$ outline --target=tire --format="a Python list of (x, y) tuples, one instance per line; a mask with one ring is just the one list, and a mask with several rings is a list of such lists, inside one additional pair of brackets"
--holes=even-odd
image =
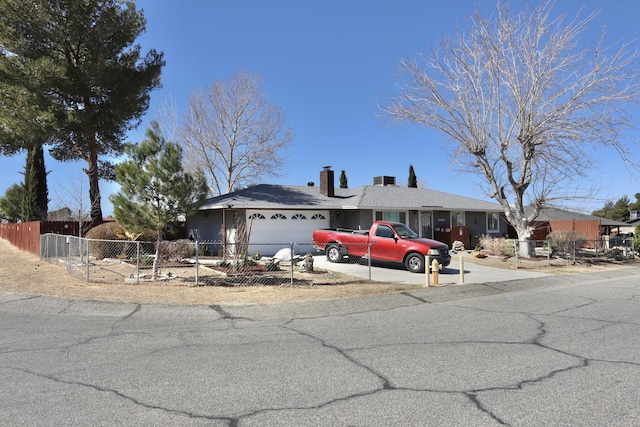
[(325, 251), (327, 260), (328, 260), (333, 263), (338, 263), (342, 262), (343, 256), (342, 252), (341, 254), (340, 248), (338, 244), (330, 244), (326, 246)]
[(406, 257), (405, 262), (405, 266), (407, 270), (413, 273), (423, 273), (425, 270), (425, 261), (424, 257), (420, 254), (416, 253), (411, 253)]

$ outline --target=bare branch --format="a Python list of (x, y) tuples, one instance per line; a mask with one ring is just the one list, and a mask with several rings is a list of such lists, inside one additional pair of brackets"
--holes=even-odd
[(259, 75), (240, 71), (235, 73), (229, 81), (216, 81), (209, 87), (192, 92), (189, 99), (189, 110), (185, 115), (180, 134), (180, 138), (188, 164), (197, 165), (206, 172), (212, 194), (226, 194), (237, 188), (261, 182), (268, 176), (278, 176), (284, 162), (281, 151), (290, 145), (293, 138), (293, 131), (286, 125), (284, 114), (280, 108), (268, 102), (262, 88), (263, 84)]
[(456, 164), (465, 172), (482, 175), (486, 181), (488, 194), (500, 203), (521, 239), (531, 235), (530, 223), (541, 207), (575, 193), (566, 191), (566, 183), (585, 175), (595, 160), (590, 155), (594, 146), (602, 146), (617, 151), (627, 162), (630, 143), (623, 138), (624, 131), (633, 128), (627, 107), (640, 101), (640, 82), (638, 70), (638, 54), (630, 45), (618, 42), (605, 46), (604, 34), (593, 47), (584, 48), (580, 39), (596, 15), (579, 13), (572, 21), (563, 16), (551, 18), (552, 2), (547, 0), (535, 7), (529, 6), (517, 15), (510, 13), (508, 2), (499, 1), (495, 13), (487, 19), (476, 10), (465, 29), (459, 28), (454, 37), (441, 39), (428, 57), (420, 53), (414, 59), (403, 59), (400, 64), (405, 81), (397, 96), (382, 110), (393, 119), (417, 123), (440, 131), (454, 143), (451, 153)]

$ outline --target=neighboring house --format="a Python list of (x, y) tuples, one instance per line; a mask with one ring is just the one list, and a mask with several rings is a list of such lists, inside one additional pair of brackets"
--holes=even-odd
[[(241, 240), (242, 227), (249, 232), (249, 244), (269, 243), (285, 245), (292, 242), (300, 245), (296, 252), (312, 251), (312, 231), (317, 228), (337, 228), (368, 229), (375, 220), (390, 220), (402, 222), (417, 232), (421, 237), (434, 238), (450, 245), (455, 240), (463, 241), (465, 248), (475, 247), (479, 235), (503, 236), (508, 232), (508, 227), (501, 214), (502, 209), (499, 204), (432, 190), (395, 186), (395, 178), (386, 176), (374, 177), (374, 184), (348, 189), (336, 188), (334, 184), (334, 171), (326, 166), (320, 173), (320, 185), (292, 186), (262, 184), (209, 199), (198, 212), (187, 219), (187, 227), (190, 237), (199, 240), (211, 240), (229, 243)], [(263, 255), (267, 255), (265, 250), (259, 250)], [(257, 248), (248, 248), (251, 253)]]
[(633, 236), (635, 232), (635, 228), (640, 225), (640, 213), (636, 210), (630, 211), (630, 219), (625, 222), (625, 226), (620, 227), (619, 234), (626, 236)]
[(534, 234), (531, 240), (543, 241), (550, 232), (557, 231), (574, 231), (579, 232), (586, 236), (589, 240), (585, 246), (591, 248), (595, 247), (595, 242), (600, 240), (604, 237), (604, 241), (610, 236), (620, 234), (622, 228), (627, 225), (623, 222), (613, 220), (569, 211), (555, 208), (544, 208), (540, 212), (534, 222)]

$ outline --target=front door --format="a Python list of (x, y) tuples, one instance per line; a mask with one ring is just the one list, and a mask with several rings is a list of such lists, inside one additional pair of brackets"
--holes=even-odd
[(421, 222), (420, 237), (425, 238), (433, 239), (432, 216), (432, 212), (421, 212)]

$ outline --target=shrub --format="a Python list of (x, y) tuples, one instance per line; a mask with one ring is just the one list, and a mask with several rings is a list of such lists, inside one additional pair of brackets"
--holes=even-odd
[(123, 240), (120, 236), (124, 236), (124, 230), (122, 226), (116, 222), (106, 222), (90, 229), (86, 234), (86, 238), (90, 239), (89, 248), (90, 254), (97, 259), (112, 258), (124, 258), (128, 257), (127, 250), (124, 244), (113, 242), (113, 240)]
[(575, 248), (578, 249), (582, 248), (587, 242), (587, 236), (577, 231), (552, 231), (547, 237), (551, 242), (553, 251), (557, 251), (560, 253), (569, 253), (573, 251), (575, 241)]
[(124, 235), (124, 229), (121, 225), (116, 222), (106, 222), (92, 228), (87, 232), (86, 237), (90, 239), (115, 240), (122, 240), (122, 237), (118, 237)]
[(160, 248), (159, 255), (162, 260), (175, 262), (190, 258), (195, 255), (195, 244), (191, 241), (187, 239), (180, 239), (182, 240), (170, 241), (164, 241), (160, 243)]
[(634, 244), (634, 250), (636, 253), (640, 252), (640, 225), (639, 225), (635, 227), (634, 232), (633, 240)]
[(487, 235), (482, 235), (479, 239), (480, 246), (487, 251), (492, 255), (497, 256), (507, 256), (509, 257), (514, 256), (514, 246), (513, 241), (509, 239), (492, 237)]

